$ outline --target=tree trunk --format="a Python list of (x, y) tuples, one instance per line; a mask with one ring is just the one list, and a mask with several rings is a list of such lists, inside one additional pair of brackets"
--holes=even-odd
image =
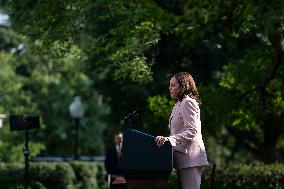
[(264, 121), (264, 125), (263, 136), (264, 138), (263, 147), (261, 147), (262, 153), (262, 157), (260, 157), (263, 162), (268, 163), (273, 163), (277, 161), (278, 160), (278, 156), (277, 143), (282, 133), (281, 123), (280, 120), (282, 119), (279, 119), (280, 117), (276, 115), (269, 114), (265, 120)]

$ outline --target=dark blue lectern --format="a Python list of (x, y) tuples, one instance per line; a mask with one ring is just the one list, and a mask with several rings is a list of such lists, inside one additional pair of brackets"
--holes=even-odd
[(167, 180), (172, 171), (173, 165), (173, 157), (172, 148), (169, 142), (166, 142), (162, 147), (158, 147), (155, 141), (155, 137), (136, 130), (127, 128), (124, 132), (123, 136), (122, 153), (121, 169), (124, 177), (126, 178), (127, 182), (130, 181), (136, 180), (136, 184), (141, 179), (150, 181), (152, 185), (155, 180), (162, 180), (167, 182)]

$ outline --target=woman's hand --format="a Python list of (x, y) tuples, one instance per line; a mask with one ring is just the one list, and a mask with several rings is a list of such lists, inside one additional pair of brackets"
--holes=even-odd
[(165, 141), (168, 141), (168, 137), (161, 136), (157, 136), (155, 140), (157, 145), (160, 147), (163, 146)]

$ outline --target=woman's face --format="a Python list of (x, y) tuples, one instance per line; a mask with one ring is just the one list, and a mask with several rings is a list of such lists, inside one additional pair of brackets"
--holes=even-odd
[(169, 92), (171, 97), (175, 99), (177, 99), (178, 95), (180, 91), (180, 86), (176, 78), (174, 77), (173, 76), (170, 80), (169, 87)]

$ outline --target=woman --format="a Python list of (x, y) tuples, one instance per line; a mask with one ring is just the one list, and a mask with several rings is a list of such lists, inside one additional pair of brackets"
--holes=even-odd
[(186, 72), (181, 72), (172, 76), (170, 80), (169, 87), (170, 96), (176, 101), (176, 103), (172, 111), (169, 121), (170, 135), (169, 137), (159, 136), (156, 137), (156, 142), (158, 146), (162, 146), (165, 141), (169, 141), (173, 147), (174, 163), (174, 167), (177, 171), (180, 183), (181, 189), (200, 189), (201, 177), (203, 166), (208, 164), (204, 144), (202, 139), (201, 130), (200, 111), (199, 107), (201, 104), (195, 83), (191, 75)]

